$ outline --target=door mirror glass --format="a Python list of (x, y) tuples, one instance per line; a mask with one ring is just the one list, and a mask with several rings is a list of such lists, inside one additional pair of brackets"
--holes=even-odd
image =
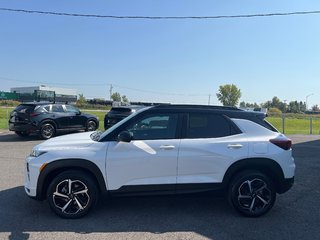
[(125, 142), (130, 142), (132, 140), (132, 136), (131, 136), (130, 132), (126, 131), (122, 131), (118, 136), (118, 141)]

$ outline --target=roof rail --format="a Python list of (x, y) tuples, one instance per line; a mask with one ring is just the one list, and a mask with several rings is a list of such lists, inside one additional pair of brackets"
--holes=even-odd
[(182, 104), (159, 104), (161, 105), (156, 105), (153, 107), (158, 108), (163, 108), (167, 107), (178, 108), (199, 108), (212, 109), (225, 110), (242, 111), (244, 111), (243, 110), (236, 107), (223, 106), (209, 105), (200, 105)]

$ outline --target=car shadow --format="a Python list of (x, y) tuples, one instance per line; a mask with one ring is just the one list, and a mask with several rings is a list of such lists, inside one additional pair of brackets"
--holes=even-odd
[[(0, 134), (0, 142), (20, 142), (37, 141), (45, 141), (36, 134), (32, 134), (28, 136), (19, 136), (13, 132), (8, 132)], [(69, 131), (67, 132), (59, 132), (55, 135), (58, 136), (60, 136), (69, 134), (78, 133), (82, 131)]]
[(319, 234), (318, 225), (320, 218), (318, 211), (319, 207), (320, 192), (313, 189), (318, 189), (320, 178), (320, 163), (318, 159), (320, 152), (320, 140), (296, 144), (293, 147), (297, 166), (296, 182), (292, 189), (283, 195), (279, 195), (275, 205), (268, 214), (259, 218), (248, 218), (240, 216), (229, 206), (225, 198), (219, 198), (206, 194), (202, 194), (142, 197), (102, 198), (96, 208), (88, 215), (80, 219), (71, 220), (58, 218), (50, 209), (46, 201), (38, 202), (27, 197), (22, 186), (12, 188), (0, 191), (0, 232), (6, 232), (10, 234), (9, 239), (29, 239), (31, 232), (69, 232), (84, 235), (92, 233), (129, 233), (133, 232), (140, 233), (146, 232), (156, 235), (160, 238), (167, 238), (162, 234), (180, 232), (184, 233), (193, 232), (208, 239), (312, 239)]

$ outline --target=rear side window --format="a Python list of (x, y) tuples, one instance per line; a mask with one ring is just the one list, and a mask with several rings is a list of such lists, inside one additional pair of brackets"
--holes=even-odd
[(115, 113), (122, 114), (120, 113), (129, 114), (133, 111), (129, 108), (114, 107), (110, 110), (110, 112)]
[(62, 106), (63, 105), (52, 105), (52, 112), (64, 112), (64, 110)]
[(235, 134), (235, 132), (232, 126), (223, 116), (209, 113), (190, 113), (189, 116), (187, 124), (186, 138), (215, 138), (227, 136), (234, 134)]
[(18, 105), (15, 110), (16, 112), (28, 114), (32, 113), (34, 111), (35, 105), (21, 104), (22, 105)]
[(48, 105), (44, 106), (37, 106), (34, 111), (38, 113), (48, 113), (50, 108), (50, 106)]

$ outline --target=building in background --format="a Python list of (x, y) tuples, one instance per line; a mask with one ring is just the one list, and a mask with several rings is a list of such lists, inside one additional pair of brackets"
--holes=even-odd
[(75, 89), (52, 87), (50, 87), (45, 85), (41, 85), (39, 86), (23, 87), (19, 87), (11, 88), (10, 91), (19, 95), (19, 100), (23, 102), (28, 101), (43, 101), (62, 102), (75, 103), (77, 100), (77, 90)]

